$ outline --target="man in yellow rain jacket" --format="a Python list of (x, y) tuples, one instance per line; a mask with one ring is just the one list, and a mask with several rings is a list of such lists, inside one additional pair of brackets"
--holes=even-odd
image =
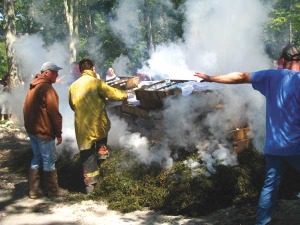
[(86, 193), (88, 194), (92, 192), (99, 178), (99, 168), (97, 163), (98, 155), (98, 151), (106, 156), (109, 152), (106, 150), (107, 138), (110, 127), (110, 122), (105, 109), (105, 103), (106, 99), (113, 101), (118, 101), (127, 99), (127, 92), (112, 87), (108, 85), (102, 80), (97, 78), (94, 68), (93, 62), (89, 59), (84, 59), (79, 62), (79, 68), (82, 76), (72, 84), (69, 89), (69, 104), (71, 108), (75, 113), (75, 130), (77, 143), (80, 151), (80, 158), (83, 168), (84, 182), (86, 186)]

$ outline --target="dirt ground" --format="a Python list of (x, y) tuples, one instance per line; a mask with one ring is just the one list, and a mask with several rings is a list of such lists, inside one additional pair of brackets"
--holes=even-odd
[[(188, 218), (181, 216), (170, 216), (149, 210), (137, 211), (125, 214), (109, 210), (104, 202), (97, 202), (89, 200), (76, 203), (71, 203), (63, 199), (49, 199), (45, 197), (37, 200), (29, 199), (27, 195), (28, 191), (28, 187), (27, 178), (24, 172), (24, 164), (20, 163), (21, 152), (27, 151), (30, 147), (29, 142), (23, 128), (12, 125), (8, 126), (2, 124), (0, 127), (0, 225), (94, 225), (98, 224), (107, 225), (157, 225), (159, 224), (166, 225), (247, 225), (254, 224), (255, 218), (255, 206), (251, 205), (240, 208), (231, 207), (226, 209), (220, 210), (206, 217), (200, 218)], [(286, 201), (288, 200), (280, 200), (278, 204), (274, 220), (271, 224), (276, 225), (300, 225), (300, 200)]]

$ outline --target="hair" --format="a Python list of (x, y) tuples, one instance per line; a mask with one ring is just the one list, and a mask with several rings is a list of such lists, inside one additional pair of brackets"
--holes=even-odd
[(107, 69), (107, 73), (109, 73), (109, 71), (113, 71), (114, 73), (114, 69), (111, 67)]
[(280, 58), (283, 58), (288, 61), (300, 61), (300, 48), (298, 46), (290, 44), (289, 44), (283, 48), (281, 54)]
[(93, 66), (94, 66), (93, 62), (89, 59), (85, 58), (86, 59), (82, 59), (79, 63), (79, 69), (81, 73), (85, 70), (92, 70)]

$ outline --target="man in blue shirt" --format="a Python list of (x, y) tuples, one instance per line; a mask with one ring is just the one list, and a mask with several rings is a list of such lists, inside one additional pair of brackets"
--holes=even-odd
[(275, 208), (277, 197), (278, 188), (287, 163), (294, 167), (300, 173), (300, 71), (300, 48), (294, 45), (288, 45), (282, 51), (281, 56), (279, 61), (283, 69), (274, 70), (274, 69), (252, 72), (235, 72), (224, 75), (210, 76), (203, 73), (196, 72), (195, 76), (204, 79), (201, 81), (231, 84), (251, 83), (253, 88), (265, 96), (266, 100), (266, 139), (264, 147), (264, 151), (266, 163), (266, 175), (260, 196), (258, 205), (256, 225), (264, 225), (270, 222)]

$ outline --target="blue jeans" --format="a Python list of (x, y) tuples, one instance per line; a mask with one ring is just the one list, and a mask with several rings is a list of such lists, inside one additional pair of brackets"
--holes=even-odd
[(264, 225), (271, 221), (272, 216), (274, 212), (277, 199), (277, 193), (279, 188), (280, 182), (285, 171), (287, 162), (299, 172), (300, 172), (300, 155), (294, 156), (285, 156), (265, 155), (266, 165), (266, 175), (263, 187), (260, 196), (258, 205), (257, 216), (257, 220), (256, 225)]
[(51, 139), (40, 138), (40, 137), (34, 135), (28, 134), (29, 138), (30, 138), (33, 154), (33, 158), (31, 162), (31, 169), (38, 169), (42, 164), (43, 170), (44, 171), (54, 171), (55, 169), (55, 163), (57, 159), (57, 155), (55, 145), (55, 141)]

